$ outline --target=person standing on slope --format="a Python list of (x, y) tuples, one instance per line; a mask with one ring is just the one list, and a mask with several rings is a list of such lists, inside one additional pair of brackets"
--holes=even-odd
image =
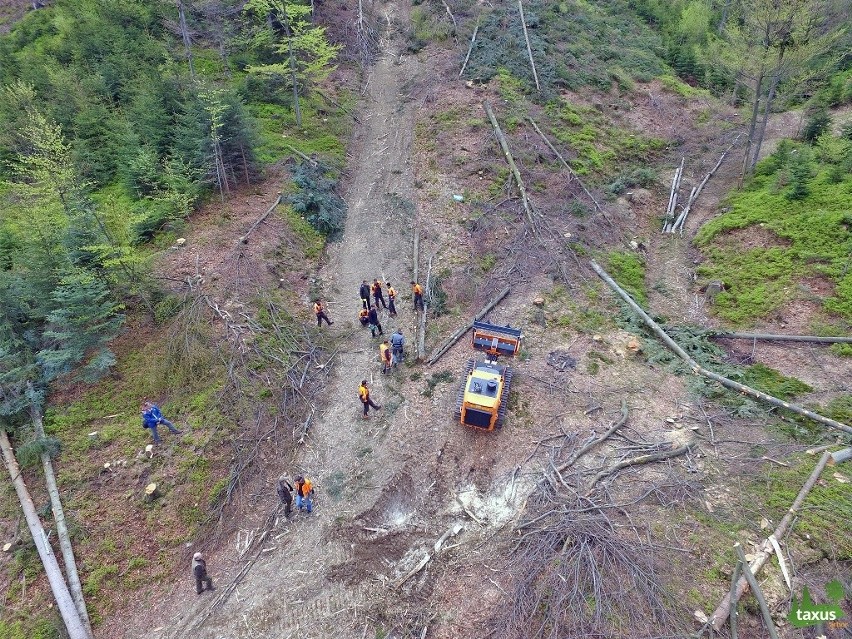
[(359, 388), (359, 397), (363, 405), (363, 418), (366, 419), (369, 417), (368, 413), (370, 406), (375, 410), (381, 409), (381, 405), (377, 405), (372, 401), (366, 379), (363, 379)]
[(414, 307), (415, 313), (418, 309), (424, 312), (423, 293), (423, 289), (420, 284), (413, 281), (411, 281), (411, 284), (414, 301)]
[(196, 586), (196, 593), (200, 595), (205, 589), (205, 588), (211, 591), (215, 590), (212, 581), (207, 572), (206, 562), (201, 552), (196, 552), (193, 556), (192, 573)]
[(380, 302), (383, 308), (387, 309), (387, 305), (385, 301), (382, 289), (382, 284), (378, 279), (374, 279), (374, 281), (371, 288), (373, 293), (374, 303), (377, 309), (378, 309)]
[(314, 491), (313, 486), (310, 480), (301, 475), (300, 475), (295, 478), (296, 505), (299, 510), (305, 509), (309, 515), (313, 509), (312, 500)]
[(324, 306), (318, 297), (314, 302), (313, 308), (316, 315), (318, 328), (322, 326), (322, 322), (324, 319), (329, 326), (333, 324), (326, 315)]
[(395, 305), (395, 299), (397, 294), (390, 282), (387, 282), (388, 304), (388, 309), (390, 317), (395, 317), (397, 313)]
[(359, 294), (363, 307), (364, 308), (369, 310), (371, 308), (370, 297), (371, 288), (367, 281), (368, 280), (363, 280), (361, 285), (359, 289)]

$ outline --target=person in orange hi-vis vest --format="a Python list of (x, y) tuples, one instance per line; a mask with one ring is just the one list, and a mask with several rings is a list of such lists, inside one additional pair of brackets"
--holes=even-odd
[(413, 281), (411, 281), (412, 292), (414, 299), (414, 310), (417, 312), (418, 308), (422, 311), (424, 310), (423, 295), (423, 289), (420, 284)]
[(385, 374), (389, 372), (391, 367), (391, 352), (389, 340), (385, 339), (379, 346), (380, 360), (382, 364), (382, 373)]
[(318, 328), (322, 326), (322, 320), (325, 320), (329, 326), (333, 324), (329, 319), (325, 312), (325, 308), (319, 299), (315, 299), (313, 307), (316, 315)]
[(370, 406), (375, 410), (381, 409), (381, 405), (376, 405), (370, 397), (370, 392), (367, 385), (367, 380), (363, 379), (359, 388), (359, 397), (363, 405), (363, 418), (366, 419), (369, 417), (368, 413)]
[(371, 287), (375, 305), (378, 310), (380, 302), (383, 308), (387, 309), (387, 305), (384, 298), (381, 282), (377, 279), (375, 279)]
[(314, 491), (311, 481), (300, 474), (294, 478), (296, 498), (295, 499), (296, 505), (299, 510), (306, 509), (309, 515), (313, 509), (312, 499)]
[(395, 304), (395, 299), (397, 294), (390, 282), (387, 282), (388, 303), (388, 307), (389, 315), (393, 317), (397, 315)]

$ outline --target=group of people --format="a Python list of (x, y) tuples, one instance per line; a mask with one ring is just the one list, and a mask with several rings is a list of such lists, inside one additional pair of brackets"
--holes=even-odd
[[(379, 317), (379, 307), (387, 310), (390, 317), (397, 316), (396, 304), (397, 292), (389, 281), (383, 285), (377, 278), (371, 283), (364, 279), (358, 292), (363, 306), (359, 311), (359, 320), (362, 325), (369, 327), (372, 336), (385, 335)], [(314, 487), (311, 481), (302, 475), (295, 476), (292, 485), (286, 475), (281, 475), (275, 485), (280, 504), (284, 507), (285, 517), (290, 518), (293, 506), (310, 514), (313, 510)], [(384, 339), (378, 347), (383, 374), (388, 373), (404, 360), (405, 338), (401, 329), (397, 329), (389, 339)], [(182, 432), (163, 416), (158, 406), (146, 400), (141, 407), (143, 427), (151, 430), (155, 443), (160, 443), (157, 426), (166, 425), (172, 433), (178, 434)], [(214, 590), (212, 579), (208, 574), (206, 562), (202, 553), (196, 552), (193, 557), (192, 574), (198, 595), (206, 590)], [(382, 408), (371, 397), (367, 379), (363, 379), (357, 391), (363, 406), (363, 419), (369, 419), (369, 409), (378, 410)], [(325, 306), (318, 297), (312, 304), (319, 328), (324, 320), (329, 327), (334, 323), (327, 315)], [(411, 281), (414, 310), (424, 311), (423, 289), (418, 283)]]
[[(281, 475), (277, 481), (276, 488), (280, 503), (284, 506), (285, 517), (289, 518), (292, 512), (293, 501), (299, 510), (305, 510), (310, 514), (313, 510), (313, 502), (314, 490), (312, 482), (302, 475), (297, 475), (291, 484), (286, 475)], [(196, 552), (193, 556), (191, 572), (196, 588), (196, 593), (200, 595), (206, 590), (215, 591), (212, 580), (208, 573), (206, 560), (201, 552)]]

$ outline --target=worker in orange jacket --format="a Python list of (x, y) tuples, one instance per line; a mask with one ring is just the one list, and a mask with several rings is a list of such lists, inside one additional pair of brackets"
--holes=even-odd
[(381, 282), (377, 279), (375, 279), (371, 287), (375, 305), (377, 310), (380, 302), (383, 308), (387, 309), (387, 305), (384, 298)]
[(362, 326), (366, 327), (369, 323), (369, 312), (366, 308), (362, 308), (359, 312), (359, 320)]
[(300, 474), (294, 478), (296, 496), (295, 499), (297, 508), (300, 510), (306, 509), (309, 515), (312, 511), (313, 507), (312, 503), (312, 499), (314, 491), (311, 481)]
[(369, 417), (368, 413), (370, 406), (375, 410), (381, 409), (381, 405), (376, 405), (370, 397), (370, 392), (367, 385), (367, 380), (363, 379), (359, 388), (359, 397), (363, 405), (363, 418), (366, 419)]
[(318, 328), (322, 326), (322, 320), (325, 320), (328, 326), (333, 324), (326, 315), (324, 306), (318, 298), (314, 300), (313, 308), (316, 315)]
[(382, 364), (382, 373), (385, 374), (389, 372), (391, 367), (391, 352), (389, 340), (385, 339), (379, 346), (380, 361)]
[(395, 299), (397, 294), (390, 282), (387, 282), (388, 303), (388, 307), (389, 315), (393, 317), (397, 315), (397, 312), (395, 306)]
[(417, 311), (418, 309), (422, 311), (424, 310), (423, 295), (423, 289), (420, 284), (413, 281), (411, 281), (412, 292), (414, 299), (414, 310)]

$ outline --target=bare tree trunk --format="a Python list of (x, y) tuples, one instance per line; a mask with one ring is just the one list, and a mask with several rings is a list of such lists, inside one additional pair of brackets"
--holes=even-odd
[(296, 73), (296, 63), (292, 45), (292, 36), (285, 2), (283, 5), (283, 16), (284, 24), (288, 45), (288, 52), (292, 84), (293, 88), (294, 110), (297, 126), (301, 126), (302, 121), (300, 107), (298, 85)]
[(195, 76), (192, 53), (191, 50), (191, 42), (186, 21), (184, 4), (182, 0), (177, 0), (177, 4), (179, 12), (179, 21), (181, 34), (185, 50), (185, 54), (188, 62), (191, 78), (195, 81)]
[[(42, 452), (41, 459), (45, 476), (45, 480), (49, 495), (53, 514), (63, 559), (68, 586), (82, 622), (91, 637), (92, 632), (90, 620), (87, 611), (72, 545), (68, 530), (51, 459), (48, 453)], [(36, 436), (40, 438), (45, 437), (42, 415), (37, 405), (31, 403), (31, 414)]]
[(748, 173), (752, 173), (758, 160), (767, 125), (771, 112), (772, 105), (780, 78), (780, 71), (777, 71), (772, 77), (769, 91), (764, 105), (763, 116), (758, 134), (754, 146), (752, 153), (752, 157), (748, 167)]
[(755, 80), (754, 98), (747, 137), (741, 174), (739, 182), (740, 188), (747, 174), (751, 153), (759, 110), (764, 74), (762, 69)]
[(70, 639), (92, 639), (81, 619), (52, 549), (36, 512), (32, 499), (24, 482), (6, 431), (0, 426), (0, 451), (16, 492), (30, 531), (46, 573), (50, 586)]

